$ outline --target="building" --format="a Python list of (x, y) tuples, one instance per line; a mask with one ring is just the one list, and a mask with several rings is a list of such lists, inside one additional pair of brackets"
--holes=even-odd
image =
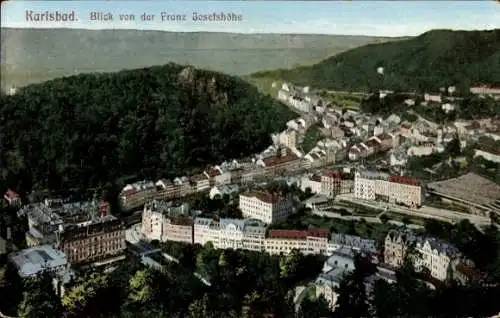
[(51, 245), (43, 245), (41, 246), (33, 247), (9, 254), (8, 259), (16, 268), (20, 277), (24, 278), (37, 276), (40, 273), (45, 270), (49, 270), (59, 275), (63, 274), (68, 270), (70, 265), (67, 257), (65, 253), (52, 247)]
[(279, 144), (287, 148), (292, 149), (296, 148), (297, 144), (297, 138), (298, 140), (297, 132), (294, 130), (289, 128), (279, 134)]
[(226, 184), (224, 185), (217, 185), (211, 188), (209, 194), (209, 198), (213, 200), (214, 198), (215, 200), (216, 196), (221, 196), (219, 197), (223, 198), (225, 194), (230, 196), (239, 192), (239, 188), (238, 185), (234, 184)]
[(277, 172), (296, 169), (300, 166), (301, 161), (299, 157), (290, 150), (285, 147), (281, 147), (283, 148), (278, 149), (277, 154), (266, 158), (261, 159), (257, 161), (257, 165), (263, 167), (267, 171)]
[(157, 191), (156, 185), (152, 181), (148, 181), (144, 180), (136, 183), (126, 185), (122, 190), (119, 196), (120, 201), (124, 209), (131, 209), (139, 207), (146, 203), (146, 202), (156, 197)]
[(24, 215), (27, 217), (29, 230), (26, 234), (26, 240), (29, 247), (47, 244), (59, 244), (59, 235), (66, 227), (76, 225), (82, 225), (100, 220), (103, 217), (107, 216), (109, 212), (109, 202), (93, 200), (91, 201), (68, 202), (58, 199), (46, 199), (42, 202), (26, 205), (21, 208), (18, 212), (19, 216)]
[(483, 145), (483, 146), (478, 147), (475, 151), (474, 157), (482, 157), (487, 160), (492, 162), (499, 163), (500, 163), (500, 151), (498, 148), (488, 147)]
[[(144, 205), (142, 216), (142, 232), (146, 238), (152, 240), (167, 241), (168, 239), (176, 241), (185, 241), (192, 244), (192, 231), (187, 230), (189, 227), (183, 218), (190, 216), (190, 209), (188, 203), (178, 204), (177, 205), (170, 201), (156, 200), (152, 200)], [(177, 217), (179, 219), (172, 220)]]
[(101, 264), (123, 259), (126, 247), (125, 238), (125, 225), (122, 221), (111, 215), (108, 215), (97, 221), (92, 221), (85, 224), (68, 226), (60, 235), (60, 249), (66, 254), (68, 259), (72, 264), (87, 263)]
[(194, 232), (193, 236), (193, 240), (194, 244), (199, 244), (203, 246), (210, 241), (214, 246), (214, 247), (219, 246), (219, 242), (220, 224), (219, 220), (215, 220), (211, 218), (204, 218), (198, 217), (194, 219), (193, 230)]
[(321, 194), (325, 195), (328, 197), (332, 198), (338, 195), (352, 193), (354, 189), (354, 177), (353, 175), (337, 171), (324, 170), (321, 179)]
[(367, 239), (362, 237), (344, 234), (338, 233), (332, 233), (329, 243), (328, 250), (328, 254), (332, 253), (337, 250), (344, 248), (348, 248), (356, 251), (363, 252), (374, 253), (378, 252), (376, 240)]
[(17, 206), (21, 205), (21, 199), (19, 195), (14, 191), (10, 189), (8, 189), (4, 195), (4, 199), (8, 202), (9, 205), (13, 206)]
[(482, 95), (489, 95), (493, 96), (500, 95), (500, 88), (490, 87), (486, 85), (482, 85), (482, 86), (471, 87), (469, 91), (473, 94)]
[(192, 188), (192, 192), (201, 192), (210, 189), (210, 179), (203, 173), (192, 176), (193, 177), (189, 178), (190, 184)]
[(316, 297), (323, 296), (328, 303), (331, 310), (334, 311), (338, 300), (339, 295), (336, 290), (339, 287), (341, 280), (355, 269), (354, 260), (355, 255), (353, 251), (349, 249), (341, 249), (334, 252), (325, 262), (322, 271), (315, 281)]
[(462, 257), (459, 251), (453, 246), (445, 242), (432, 238), (427, 238), (424, 240), (416, 243), (416, 247), (415, 248), (418, 253), (418, 257), (415, 257), (414, 262), (415, 269), (418, 271), (427, 270), (431, 276), (439, 280), (444, 281), (449, 278), (454, 278), (453, 269)]
[(215, 248), (224, 249), (241, 249), (259, 251), (263, 251), (266, 231), (266, 225), (261, 221), (253, 219), (244, 219), (246, 220), (224, 218), (217, 220), (206, 218), (195, 218), (194, 223), (194, 243), (204, 245), (210, 241)]
[(419, 207), (422, 203), (422, 189), (419, 180), (405, 176), (390, 176), (384, 173), (376, 172), (364, 171), (355, 173), (354, 190), (354, 194), (356, 198), (367, 200), (375, 200), (412, 207)]
[(168, 241), (172, 241), (191, 244), (193, 243), (193, 219), (185, 216), (178, 217), (163, 217), (163, 231), (161, 241), (165, 242)]
[(311, 193), (315, 193), (318, 194), (322, 192), (322, 184), (321, 179), (322, 179), (320, 175), (314, 175), (310, 176), (305, 176), (301, 178), (300, 183), (300, 187), (301, 191), (306, 192), (306, 188), (310, 188), (311, 192)]
[(473, 266), (472, 262), (468, 260), (459, 252), (457, 248), (441, 240), (429, 237), (426, 238), (417, 236), (410, 231), (399, 231), (393, 230), (388, 233), (385, 240), (384, 257), (384, 262), (388, 265), (394, 268), (401, 267), (410, 248), (415, 250), (410, 259), (412, 260), (416, 271), (424, 272), (425, 270), (432, 277), (441, 281), (466, 275), (461, 268)]
[(408, 248), (412, 246), (422, 239), (410, 231), (402, 231), (390, 230), (385, 239), (384, 246), (384, 263), (394, 268), (400, 267), (404, 262)]
[(269, 230), (269, 231), (264, 243), (264, 247), (265, 251), (271, 254), (287, 254), (295, 249), (302, 253), (307, 254), (311, 253), (320, 254), (326, 254), (328, 246), (328, 230), (312, 228), (308, 230)]
[(287, 197), (283, 197), (282, 194), (266, 192), (249, 192), (239, 195), (239, 207), (242, 213), (245, 218), (251, 218), (259, 220), (268, 224), (287, 219), (291, 215), (294, 213), (294, 208), (291, 199)]

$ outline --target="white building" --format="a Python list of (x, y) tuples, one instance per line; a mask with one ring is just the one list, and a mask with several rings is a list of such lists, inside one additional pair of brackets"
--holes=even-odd
[(241, 249), (259, 251), (263, 250), (266, 231), (266, 225), (259, 220), (251, 219), (233, 219), (223, 218), (218, 221), (207, 218), (196, 218), (194, 221), (194, 243), (204, 245), (209, 242), (212, 242), (214, 248), (223, 249)]
[(264, 242), (264, 247), (265, 251), (271, 254), (288, 254), (293, 250), (297, 250), (302, 253), (307, 254), (326, 254), (328, 249), (328, 230), (320, 229), (311, 229), (302, 231), (300, 230), (274, 230), (270, 230)]
[(292, 149), (296, 148), (297, 144), (297, 140), (298, 136), (296, 131), (290, 128), (288, 128), (279, 134), (279, 144), (288, 148)]
[(147, 239), (152, 240), (166, 241), (170, 233), (169, 229), (171, 230), (173, 225), (169, 217), (189, 216), (190, 211), (189, 205), (185, 203), (180, 205), (174, 205), (172, 201), (152, 200), (144, 205), (142, 216), (141, 230), (143, 234)]
[(300, 180), (300, 188), (304, 193), (308, 187), (309, 188), (310, 188), (312, 193), (317, 193), (315, 194), (321, 193), (322, 189), (322, 187), (321, 176), (317, 175), (314, 175), (310, 176), (303, 176)]
[(453, 246), (433, 238), (428, 238), (423, 241), (417, 242), (416, 247), (419, 256), (414, 259), (415, 270), (421, 270), (424, 268), (428, 269), (432, 277), (437, 279), (443, 281), (450, 277), (453, 266), (452, 262), (458, 260), (461, 256), (458, 250)]
[(407, 206), (416, 207), (421, 206), (422, 202), (422, 188), (418, 180), (404, 176), (390, 176), (384, 173), (365, 171), (355, 173), (354, 192), (355, 197), (366, 200), (378, 200), (394, 204), (402, 204)]
[(290, 198), (285, 198), (278, 194), (263, 192), (248, 192), (250, 193), (240, 194), (239, 207), (242, 213), (245, 218), (251, 218), (259, 220), (268, 224), (286, 219), (295, 212)]

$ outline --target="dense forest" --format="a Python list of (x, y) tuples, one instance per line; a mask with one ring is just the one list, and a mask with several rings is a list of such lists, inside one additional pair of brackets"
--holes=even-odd
[[(384, 89), (389, 89), (397, 91), (436, 91), (441, 87), (455, 85), (460, 90), (465, 92), (470, 85), (483, 83), (500, 85), (500, 29), (489, 31), (467, 31), (433, 30), (411, 39), (379, 44), (371, 44), (339, 54), (311, 66), (304, 66), (289, 70), (275, 70), (260, 72), (253, 74), (254, 78), (262, 77), (288, 81), (298, 85), (304, 85), (326, 89), (361, 91)], [(383, 75), (376, 72), (379, 67), (383, 67)]]
[(28, 191), (33, 188), (45, 188), (52, 189), (73, 188), (80, 189), (105, 187), (124, 177), (151, 178), (170, 177), (228, 159), (242, 157), (262, 150), (269, 145), (271, 133), (281, 130), (286, 122), (295, 116), (286, 107), (267, 96), (261, 95), (254, 87), (235, 77), (174, 64), (103, 74), (87, 74), (61, 78), (23, 88), (17, 94), (10, 96), (0, 96), (0, 141), (1, 179), (4, 185), (23, 191)]

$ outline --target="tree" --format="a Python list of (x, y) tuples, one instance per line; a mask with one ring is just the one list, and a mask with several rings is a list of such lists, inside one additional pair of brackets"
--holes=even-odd
[(460, 141), (458, 137), (458, 135), (455, 135), (453, 139), (447, 144), (446, 145), (445, 149), (449, 156), (450, 156), (453, 158), (454, 158), (458, 157), (461, 153), (461, 148)]
[(102, 302), (102, 299), (110, 295), (105, 293), (109, 287), (109, 281), (107, 276), (94, 273), (81, 277), (66, 291), (62, 299), (62, 303), (65, 310), (69, 316), (74, 316), (78, 317), (83, 316), (95, 316), (106, 311), (106, 307), (113, 302), (112, 298), (106, 302)]
[(18, 308), (18, 316), (22, 318), (29, 318), (50, 317), (59, 318), (62, 312), (62, 308), (59, 296), (55, 292), (53, 284), (53, 276), (47, 271), (45, 271), (36, 277), (27, 279), (25, 287), (25, 291), (23, 294), (23, 299)]
[(301, 302), (297, 317), (300, 318), (319, 318), (331, 316), (332, 313), (330, 309), (327, 301), (323, 295), (315, 299), (307, 297)]

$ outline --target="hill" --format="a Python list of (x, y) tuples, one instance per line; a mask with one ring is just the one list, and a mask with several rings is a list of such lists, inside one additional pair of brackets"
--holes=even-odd
[(261, 150), (271, 143), (270, 134), (282, 129), (287, 121), (296, 116), (285, 106), (267, 96), (260, 94), (255, 87), (236, 77), (174, 64), (163, 66), (101, 74), (82, 74), (27, 86), (12, 96), (1, 95), (0, 110), (1, 177), (4, 185), (28, 190), (33, 186), (40, 188), (61, 189), (69, 187), (82, 189), (101, 186), (125, 176), (134, 175), (146, 178), (170, 177), (228, 159), (242, 157)]
[(195, 33), (186, 33), (134, 30), (94, 30), (72, 29), (23, 29), (1, 28), (1, 46), (4, 50), (2, 58), (5, 68), (2, 73), (6, 87), (13, 85), (19, 86), (83, 72), (108, 72), (159, 65), (171, 62), (179, 64), (190, 64), (196, 67), (217, 71), (233, 75), (243, 75), (266, 69), (277, 68), (291, 68), (298, 65), (314, 63), (330, 56), (365, 44), (384, 42), (391, 38), (333, 35), (292, 35), (270, 34)]
[[(381, 88), (386, 89), (405, 91), (412, 90), (435, 90), (442, 86), (451, 85), (466, 86), (479, 83), (500, 84), (500, 29), (489, 31), (467, 31), (433, 30), (414, 38), (393, 42), (377, 44), (371, 44), (344, 52), (313, 65), (300, 67), (289, 70), (280, 70), (260, 72), (252, 75), (253, 79), (268, 78), (288, 81), (296, 84), (335, 90), (367, 91)], [(377, 72), (378, 67), (383, 67), (383, 76)]]

